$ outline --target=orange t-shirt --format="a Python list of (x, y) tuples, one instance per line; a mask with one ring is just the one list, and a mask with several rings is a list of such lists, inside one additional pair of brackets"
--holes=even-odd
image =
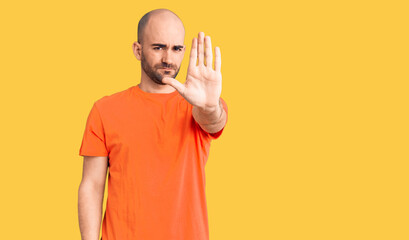
[[(148, 93), (141, 90), (138, 84), (123, 91), (103, 97), (95, 102), (88, 117), (82, 142), (79, 152), (80, 156), (108, 156), (109, 163), (108, 192), (107, 204), (102, 226), (102, 240), (209, 240), (207, 208), (205, 193), (205, 167), (208, 157), (211, 140), (216, 139), (220, 136), (224, 128), (217, 133), (210, 134), (204, 131), (192, 117), (192, 106), (176, 91), (169, 93)], [(227, 104), (221, 99), (224, 108), (227, 114)]]

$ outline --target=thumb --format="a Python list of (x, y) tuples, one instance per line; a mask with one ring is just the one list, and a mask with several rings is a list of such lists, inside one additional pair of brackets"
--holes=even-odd
[(175, 79), (174, 78), (164, 77), (162, 80), (162, 82), (173, 87), (174, 88), (183, 96), (185, 89), (185, 88), (184, 84), (181, 83)]

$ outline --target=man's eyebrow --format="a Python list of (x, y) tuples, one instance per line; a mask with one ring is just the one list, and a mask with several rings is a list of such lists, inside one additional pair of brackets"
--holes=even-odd
[(165, 47), (167, 46), (164, 44), (155, 43), (153, 44), (152, 45), (152, 46)]
[[(152, 45), (152, 46), (156, 46), (164, 48), (165, 47), (167, 46), (165, 44), (155, 43), (153, 44)], [(182, 45), (176, 45), (172, 48), (184, 48), (184, 46)]]

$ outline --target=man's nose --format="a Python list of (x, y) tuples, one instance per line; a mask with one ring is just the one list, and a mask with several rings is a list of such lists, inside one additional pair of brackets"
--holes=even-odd
[(164, 51), (163, 52), (162, 57), (162, 61), (163, 63), (172, 64), (172, 54), (170, 50), (168, 49)]

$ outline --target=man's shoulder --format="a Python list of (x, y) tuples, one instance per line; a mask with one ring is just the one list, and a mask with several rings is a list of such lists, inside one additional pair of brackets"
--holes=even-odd
[(96, 100), (95, 103), (98, 107), (103, 108), (110, 107), (114, 107), (119, 104), (123, 104), (127, 100), (131, 94), (132, 90), (134, 86), (132, 86), (124, 90), (107, 95), (104, 96)]

